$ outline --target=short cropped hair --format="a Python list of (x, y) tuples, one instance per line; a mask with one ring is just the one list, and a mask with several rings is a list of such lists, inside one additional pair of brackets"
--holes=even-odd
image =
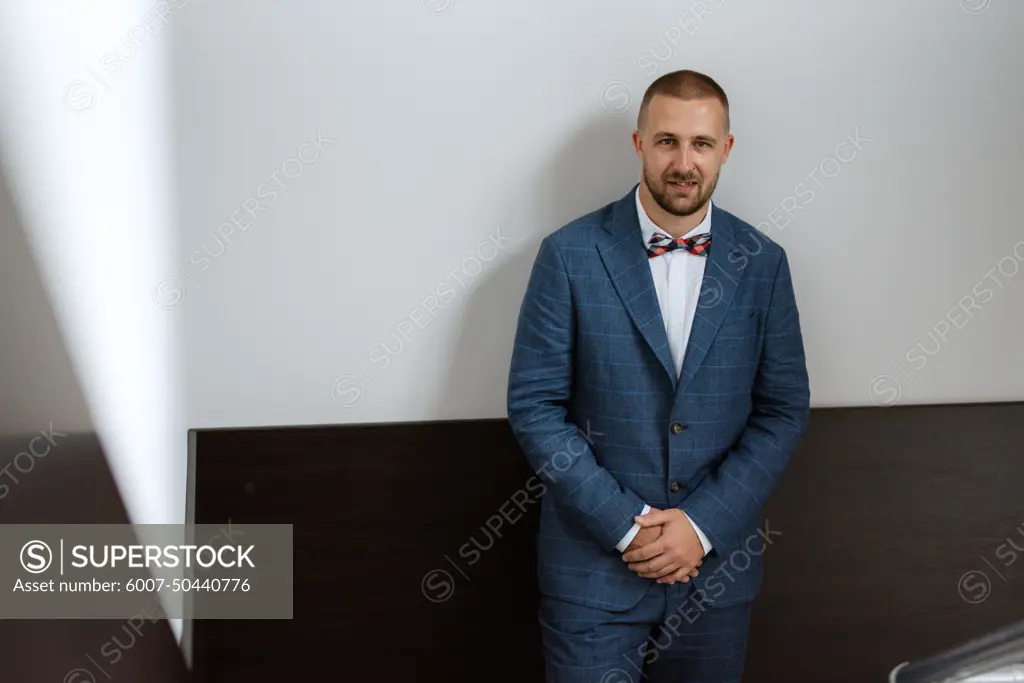
[(726, 93), (712, 78), (702, 73), (690, 70), (678, 70), (664, 75), (655, 80), (647, 89), (643, 98), (638, 115), (637, 128), (642, 131), (646, 123), (647, 112), (650, 102), (655, 95), (663, 95), (675, 97), (684, 100), (711, 98), (718, 99), (722, 105), (725, 116), (725, 131), (727, 135), (730, 130), (729, 105)]

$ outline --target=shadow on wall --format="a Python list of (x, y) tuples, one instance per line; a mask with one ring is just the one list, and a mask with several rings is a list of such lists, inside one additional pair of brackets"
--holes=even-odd
[[(0, 388), (0, 518), (0, 524), (128, 523), (128, 517), (81, 391), (8, 186), (0, 168)], [(5, 681), (61, 681), (79, 683), (106, 679), (178, 683), (190, 679), (183, 658), (167, 619), (93, 620), (43, 620), (5, 619), (0, 605), (0, 653)], [(5, 557), (17, 557), (17, 549), (4, 548)]]
[[(553, 149), (549, 164), (538, 173), (535, 183), (520, 195), (510, 197), (507, 205), (497, 207), (492, 225), (480, 226), (480, 241), (457, 261), (440, 268), (446, 273), (457, 268), (456, 275), (467, 285), (464, 289), (454, 275), (450, 281), (456, 293), (453, 303), (463, 298), (459, 320), (441, 323), (459, 330), (446, 361), (446, 381), (437, 389), (435, 413), (443, 419), (455, 419), (486, 410), (488, 417), (504, 417), (508, 374), (519, 308), (541, 239), (569, 222), (623, 196), (639, 180), (640, 168), (630, 138), (636, 123), (626, 114), (614, 117), (606, 115), (592, 118), (559, 148)], [(466, 391), (468, 377), (472, 377), (474, 391)]]

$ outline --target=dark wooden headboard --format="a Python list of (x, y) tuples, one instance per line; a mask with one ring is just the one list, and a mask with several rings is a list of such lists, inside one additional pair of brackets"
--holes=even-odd
[[(294, 621), (195, 621), (193, 666), (197, 682), (220, 683), (292, 680), (427, 681), (543, 682), (534, 542), (540, 500), (526, 489), (533, 475), (504, 419), (395, 424), (195, 430), (195, 522), (294, 523)], [(755, 609), (745, 681), (760, 683), (861, 683), (885, 680), (890, 669), (903, 661), (921, 658), (1024, 616), (1024, 558), (1008, 542), (1024, 549), (1024, 403), (813, 410), (809, 430), (764, 515), (775, 536), (765, 552), (765, 584)], [(516, 503), (527, 500), (522, 518)]]

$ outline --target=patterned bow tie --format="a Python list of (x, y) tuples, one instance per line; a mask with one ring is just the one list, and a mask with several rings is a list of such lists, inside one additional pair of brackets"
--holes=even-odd
[(711, 242), (711, 233), (698, 234), (688, 238), (681, 237), (675, 238), (656, 232), (650, 239), (647, 249), (649, 258), (653, 258), (660, 255), (680, 248), (699, 256), (707, 256)]

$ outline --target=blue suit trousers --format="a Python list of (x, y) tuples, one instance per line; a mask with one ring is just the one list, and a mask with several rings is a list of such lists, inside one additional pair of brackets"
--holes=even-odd
[(646, 594), (633, 608), (625, 611), (610, 611), (542, 595), (539, 611), (547, 683), (740, 683), (744, 666), (752, 601), (721, 608), (709, 608), (700, 601), (692, 583), (659, 584), (652, 580)]

